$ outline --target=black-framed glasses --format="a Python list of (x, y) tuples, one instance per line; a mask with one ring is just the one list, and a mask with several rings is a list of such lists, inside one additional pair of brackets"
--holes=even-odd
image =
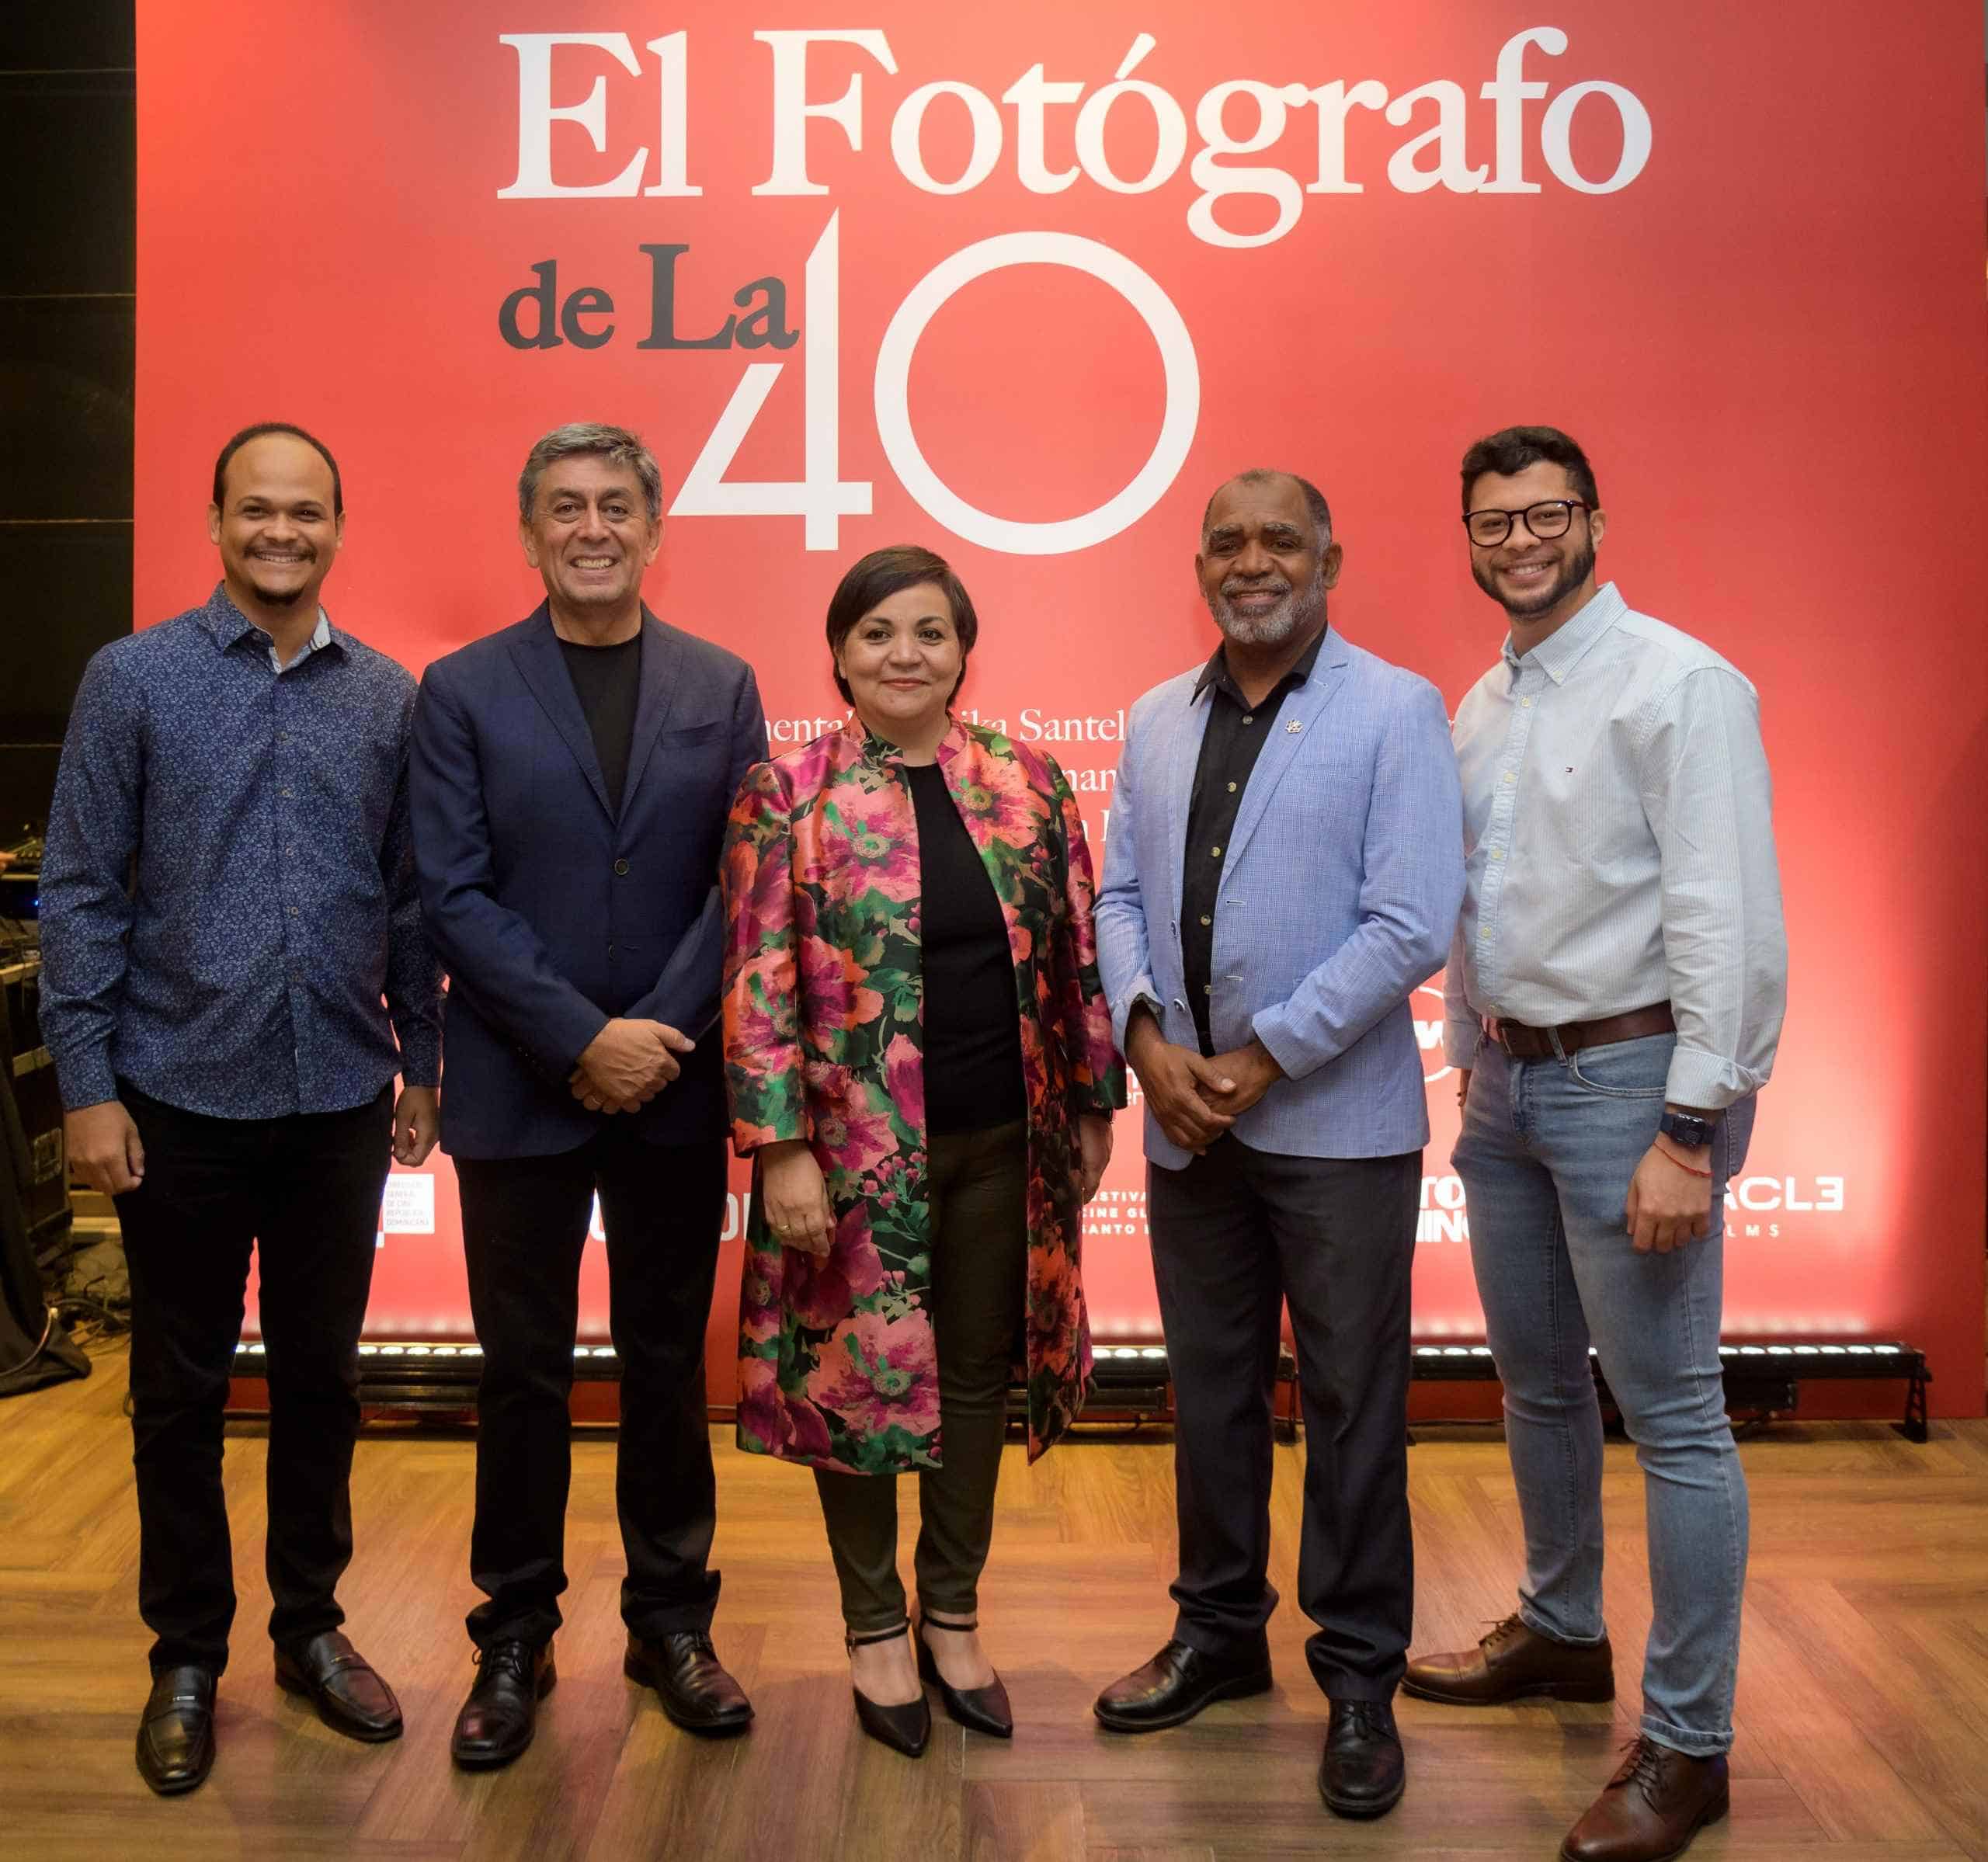
[(1481, 547), (1494, 547), (1504, 542), (1510, 533), (1514, 519), (1521, 520), (1531, 537), (1539, 540), (1549, 540), (1565, 534), (1570, 527), (1573, 511), (1592, 509), (1583, 500), (1555, 499), (1537, 502), (1518, 510), (1488, 508), (1469, 512), (1461, 519), (1472, 542)]

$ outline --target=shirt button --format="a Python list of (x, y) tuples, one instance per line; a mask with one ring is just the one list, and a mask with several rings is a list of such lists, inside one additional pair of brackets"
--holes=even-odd
[(1242, 719), (1242, 723), (1246, 726), (1253, 724), (1253, 714), (1246, 714)]
[(613, 870), (617, 876), (624, 876), (630, 871), (630, 864), (626, 858), (617, 858), (613, 863)]
[(276, 735), (276, 742), (280, 744), (287, 744), (290, 740), (290, 734), (287, 731), (279, 731)]
[(1512, 785), (1515, 781), (1515, 776), (1511, 772), (1508, 771), (1504, 773), (1503, 779), (1503, 783), (1507, 785)]
[(1212, 984), (1204, 985), (1204, 995), (1212, 995)]
[(298, 916), (299, 908), (294, 905), (288, 908), (288, 915), (293, 918)]
[(1528, 697), (1523, 699), (1521, 703), (1523, 708), (1531, 708), (1534, 702), (1533, 699)]
[(1504, 850), (1501, 848), (1495, 848), (1491, 850), (1490, 857), (1493, 860), (1500, 860), (1504, 857)]
[(1200, 919), (1201, 924), (1204, 927), (1211, 926), (1211, 916), (1208, 915), (1202, 915)]
[(1211, 856), (1218, 859), (1221, 857), (1222, 852), (1222, 847), (1218, 845), (1212, 847), (1211, 850)]
[(1227, 786), (1228, 792), (1232, 794), (1236, 792), (1238, 785), (1235, 781), (1230, 781)]
[(280, 790), (280, 794), (285, 798), (291, 797), (293, 791), (290, 787), (282, 787)]

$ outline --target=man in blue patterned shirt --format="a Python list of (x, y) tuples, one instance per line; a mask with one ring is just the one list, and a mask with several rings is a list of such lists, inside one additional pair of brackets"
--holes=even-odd
[(86, 669), (64, 749), (42, 870), (43, 1034), (56, 1061), (71, 1161), (84, 1181), (116, 1198), (132, 1287), (131, 1398), (141, 1532), (140, 1610), (154, 1633), (153, 1687), (137, 1735), (138, 1769), (158, 1792), (193, 1789), (214, 1759), (213, 1700), (236, 1603), (221, 1475), (223, 1413), (254, 1247), (269, 1392), (267, 1558), (277, 1680), (349, 1737), (381, 1741), (401, 1731), (394, 1696), (343, 1636), (334, 1589), (352, 1554), (348, 1479), (359, 1413), (357, 1356), (388, 1157), (419, 1164), (437, 1137), (442, 974), (422, 929), (410, 847), (406, 747), (416, 683), (404, 669), (329, 624), (318, 598), (343, 537), (341, 483), (331, 454), (301, 429), (273, 422), (236, 435), (217, 461), (208, 523), (224, 577), (205, 606), (103, 648)]

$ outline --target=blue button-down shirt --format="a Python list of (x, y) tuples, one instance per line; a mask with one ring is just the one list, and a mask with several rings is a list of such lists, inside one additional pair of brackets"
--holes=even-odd
[(1671, 1103), (1715, 1110), (1758, 1090), (1771, 1072), (1785, 1006), (1787, 954), (1771, 814), (1771, 791), (1753, 686), (1703, 643), (1627, 606), (1611, 582), (1558, 630), (1521, 656), (1507, 638), (1500, 661), (1463, 699), (1453, 727), (1465, 800), (1468, 888), (1446, 979), (1448, 1060), (1459, 1068), (1472, 1066), (1486, 1016), (1542, 1028), (1594, 1020), (1667, 1001), (1678, 1030), (1666, 1093)]
[(277, 670), (269, 635), (243, 615), (220, 587), (204, 606), (106, 647), (92, 658), (79, 690), (61, 760), (41, 872), (42, 1030), (71, 1109), (113, 1098), (120, 1078), (151, 1097), (210, 1117), (249, 1118), (342, 1110), (367, 1102), (399, 1072), (408, 1085), (436, 1086), (440, 1076), (441, 969), (422, 930), (412, 857), (406, 762), (415, 681), (402, 667), (322, 620), (309, 648)]

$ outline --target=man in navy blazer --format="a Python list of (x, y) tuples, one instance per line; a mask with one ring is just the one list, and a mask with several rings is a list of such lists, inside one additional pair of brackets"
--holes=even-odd
[(1212, 1701), (1267, 1689), (1271, 1393), (1284, 1303), (1292, 1319), (1309, 1440), (1298, 1580), (1312, 1673), (1331, 1703), (1319, 1788), (1338, 1815), (1375, 1817), (1399, 1800), (1406, 1777), (1390, 1703), (1404, 1666), (1413, 1596), (1406, 1454), (1410, 1277), (1427, 1122), (1423, 1074), (1407, 999), (1445, 957), (1463, 892), (1461, 797), (1442, 699), (1430, 683), (1353, 646), (1327, 627), (1326, 599), (1342, 563), (1323, 495), (1294, 474), (1256, 470), (1222, 485), (1208, 506), (1196, 571), (1224, 639), (1208, 662), (1149, 691), (1133, 710), (1119, 770), (1097, 915), (1103, 975), (1120, 1043), (1145, 1092), (1149, 1228), (1176, 1412), (1177, 1617), (1172, 1638), (1150, 1662), (1103, 1690), (1094, 1711), (1107, 1727), (1132, 1732), (1181, 1723)]
[(520, 537), (547, 598), (529, 618), (433, 662), (422, 681), (411, 759), (417, 870), (429, 931), (450, 971), (441, 1140), (459, 1179), (471, 1308), (483, 1353), (471, 1575), (487, 1598), (468, 1617), (478, 1674), (456, 1725), (452, 1756), (469, 1769), (507, 1764), (530, 1743), (537, 1700), (552, 1687), (569, 1470), (568, 1412), (581, 1262), (596, 1193), (606, 1231), (612, 1336), (622, 1367), (617, 1499), (628, 1571), (621, 1593), (629, 1676), (655, 1687), (673, 1720), (701, 1734), (742, 1730), (752, 1708), (718, 1660), (708, 1636), (720, 1580), (707, 1566), (715, 1515), (702, 1357), (726, 1192), (725, 1087), (715, 1022), (722, 958), (716, 876), (729, 804), (749, 766), (765, 756), (765, 724), (752, 669), (733, 654), (659, 621), (641, 602), (641, 578), (660, 546), (661, 474), (650, 452), (624, 429), (581, 423), (556, 428), (533, 446), (520, 480)]

